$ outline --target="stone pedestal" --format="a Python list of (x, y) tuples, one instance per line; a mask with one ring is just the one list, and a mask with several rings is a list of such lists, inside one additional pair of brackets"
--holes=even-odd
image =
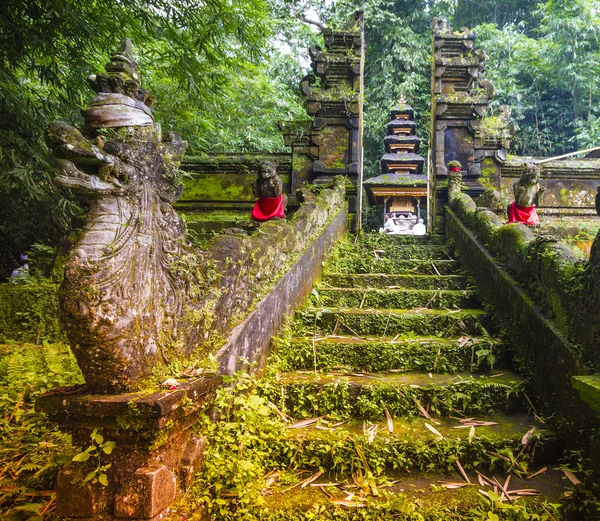
[(104, 521), (121, 519), (152, 520), (162, 518), (178, 492), (189, 487), (196, 472), (202, 468), (205, 439), (190, 429), (197, 422), (203, 406), (212, 398), (214, 391), (221, 383), (221, 377), (202, 377), (180, 384), (176, 390), (158, 392), (150, 394), (92, 395), (86, 391), (86, 386), (60, 388), (41, 396), (36, 403), (36, 409), (45, 413), (64, 431), (72, 434), (74, 444), (85, 449), (91, 444), (90, 434), (96, 428), (105, 441), (114, 441), (116, 445), (110, 454), (101, 453), (100, 465), (111, 465), (106, 471), (108, 484), (84, 482), (84, 478), (98, 466), (98, 460), (93, 456), (86, 462), (73, 462), (59, 472), (57, 487), (57, 514), (68, 520)]

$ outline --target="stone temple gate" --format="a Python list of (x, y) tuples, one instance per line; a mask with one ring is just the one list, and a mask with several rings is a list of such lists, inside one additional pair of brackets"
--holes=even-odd
[[(483, 78), (485, 55), (474, 48), (475, 35), (469, 30), (453, 31), (445, 20), (436, 20), (433, 30), (432, 110), (432, 160), (428, 166), (419, 154), (412, 109), (404, 105), (391, 113), (382, 175), (402, 178), (395, 191), (397, 211), (411, 213), (412, 197), (417, 196), (416, 213), (429, 204), (427, 238), (356, 234), (351, 242), (341, 240), (349, 230), (360, 232), (362, 172), (363, 14), (359, 11), (343, 31), (324, 30), (325, 48), (311, 48), (313, 73), (300, 84), (312, 119), (308, 126), (282, 125), (290, 154), (254, 155), (232, 154), (209, 158), (184, 158), (187, 143), (174, 132), (163, 133), (152, 112), (154, 96), (143, 88), (130, 42), (125, 40), (102, 72), (90, 77), (95, 94), (85, 111), (86, 126), (78, 129), (60, 121), (51, 124), (47, 141), (56, 159), (58, 184), (84, 194), (90, 202), (84, 229), (69, 251), (62, 288), (49, 287), (64, 327), (57, 328), (56, 341), (68, 340), (86, 382), (43, 394), (35, 405), (81, 446), (114, 441), (103, 457), (106, 486), (91, 484), (86, 466), (69, 465), (58, 472), (57, 514), (66, 520), (159, 520), (179, 493), (186, 490), (203, 466), (207, 440), (197, 423), (225, 377), (252, 364), (264, 368), (273, 338), (281, 332), (288, 317), (312, 294), (313, 301), (296, 323), (310, 322), (311, 336), (298, 337), (287, 347), (297, 368), (270, 383), (280, 398), (286, 386), (318, 385), (332, 392), (347, 391), (340, 415), (352, 410), (362, 419), (386, 422), (385, 456), (370, 463), (397, 470), (400, 451), (442, 447), (420, 470), (448, 472), (448, 460), (461, 471), (475, 472), (480, 456), (492, 467), (500, 458), (473, 453), (474, 439), (487, 449), (512, 448), (555, 464), (561, 448), (582, 450), (590, 459), (591, 472), (600, 473), (600, 235), (596, 237), (587, 261), (557, 240), (520, 224), (502, 223), (502, 202), (523, 163), (537, 158), (510, 158), (507, 153), (512, 132), (508, 107), (490, 115), (493, 84)], [(600, 160), (546, 161), (540, 173), (548, 192), (540, 210), (542, 217), (592, 217), (592, 197), (600, 179)], [(240, 213), (248, 214), (253, 200), (250, 184), (264, 160), (276, 162), (292, 216), (250, 228), (229, 226), (199, 249), (189, 244), (177, 209), (199, 230), (210, 231), (210, 214), (237, 225)], [(500, 423), (463, 418), (467, 424), (451, 426), (454, 394), (464, 391), (465, 380), (472, 394), (468, 405), (482, 415), (489, 400), (509, 411), (535, 412), (519, 425), (555, 418), (558, 434), (543, 426), (535, 437), (532, 430), (478, 440), (475, 430)], [(344, 458), (365, 466), (375, 431), (359, 426), (339, 440), (352, 446)], [(484, 361), (481, 375), (473, 369), (478, 348), (497, 355), (502, 371), (515, 370), (527, 378), (531, 397)], [(393, 382), (373, 411), (360, 410), (358, 402), (372, 391), (369, 372), (376, 384)], [(323, 340), (336, 367), (347, 363), (354, 373), (327, 372), (317, 354), (317, 340)], [(332, 447), (316, 430), (313, 448), (331, 457)], [(372, 203), (389, 196), (376, 180), (371, 182)], [(158, 382), (157, 376), (176, 368), (178, 377)], [(192, 180), (180, 181), (180, 165), (192, 172)], [(469, 438), (455, 435), (464, 426), (471, 427)], [(319, 404), (307, 401), (295, 405), (318, 410)], [(462, 165), (448, 175), (448, 162), (457, 161)], [(322, 274), (326, 285), (312, 291)], [(433, 404), (428, 411), (420, 401), (426, 398)], [(210, 355), (215, 367), (201, 365)], [(417, 423), (426, 434), (414, 434)], [(19, 314), (17, 295), (13, 319)]]

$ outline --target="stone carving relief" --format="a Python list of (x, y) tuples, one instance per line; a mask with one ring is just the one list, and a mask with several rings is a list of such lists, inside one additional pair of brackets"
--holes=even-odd
[(84, 114), (86, 125), (80, 130), (62, 122), (54, 122), (48, 127), (47, 141), (56, 158), (56, 183), (87, 197), (88, 209), (85, 226), (67, 261), (60, 300), (63, 319), (71, 345), (88, 384), (101, 393), (126, 390), (134, 380), (150, 371), (165, 345), (177, 331), (177, 318), (182, 312), (185, 284), (173, 271), (173, 265), (186, 247), (184, 240), (185, 230), (172, 205), (182, 193), (178, 167), (188, 144), (172, 131), (163, 135), (159, 125), (155, 124), (151, 109), (154, 97), (141, 87), (129, 40), (125, 40), (106, 66), (106, 73), (91, 76), (89, 80), (97, 94)]

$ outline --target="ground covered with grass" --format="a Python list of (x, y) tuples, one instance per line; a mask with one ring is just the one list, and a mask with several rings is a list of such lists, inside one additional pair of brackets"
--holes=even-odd
[(43, 414), (35, 412), (34, 405), (37, 396), (56, 387), (81, 383), (83, 379), (70, 349), (62, 344), (37, 345), (36, 344), (0, 344), (0, 518), (11, 521), (46, 519), (53, 511), (55, 502), (55, 483), (58, 467), (71, 460), (74, 453), (70, 436), (60, 432)]

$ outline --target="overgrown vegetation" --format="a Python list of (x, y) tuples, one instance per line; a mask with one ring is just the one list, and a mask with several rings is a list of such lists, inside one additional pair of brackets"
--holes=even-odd
[(54, 510), (56, 473), (59, 465), (69, 462), (74, 453), (70, 436), (58, 431), (56, 425), (48, 421), (44, 415), (34, 411), (34, 403), (37, 396), (59, 386), (83, 383), (81, 374), (69, 349), (61, 344), (40, 345), (22, 344), (1, 344), (0, 349), (0, 431), (0, 516), (8, 521), (39, 520), (49, 515)]
[[(397, 495), (387, 490), (392, 484), (385, 468), (391, 469), (451, 473), (455, 471), (457, 458), (469, 469), (475, 467), (485, 472), (501, 468), (517, 456), (518, 446), (508, 437), (479, 434), (467, 445), (465, 438), (431, 440), (431, 432), (411, 439), (380, 434), (372, 441), (359, 430), (336, 430), (332, 423), (322, 419), (322, 430), (290, 429), (291, 420), (284, 411), (255, 391), (257, 382), (244, 372), (234, 376), (229, 382), (235, 388), (220, 390), (214, 403), (220, 420), (215, 423), (207, 418), (200, 430), (210, 441), (207, 449), (204, 472), (200, 474), (183, 502), (174, 506), (175, 513), (196, 520), (207, 514), (210, 518), (226, 520), (241, 519), (271, 521), (294, 521), (324, 519), (376, 521), (387, 515), (397, 519), (416, 521), (426, 518), (435, 520), (458, 519), (520, 520), (533, 519), (549, 521), (558, 515), (559, 504), (522, 502), (504, 504), (494, 494), (487, 500), (476, 494), (466, 494), (462, 501), (455, 498), (451, 491), (445, 491), (436, 501), (421, 505), (418, 500), (419, 490)], [(348, 484), (347, 491), (356, 490), (360, 503), (349, 501), (350, 508), (336, 507), (326, 496), (340, 491), (333, 485), (327, 495), (312, 496), (304, 484), (324, 473), (324, 478)], [(434, 494), (442, 491), (433, 478), (427, 486)], [(522, 460), (513, 470), (525, 471), (527, 458), (519, 456)], [(499, 457), (488, 457), (489, 448), (494, 446)], [(428, 433), (421, 422), (414, 425)], [(480, 456), (472, 460), (468, 454)], [(353, 508), (358, 503), (363, 509)]]

